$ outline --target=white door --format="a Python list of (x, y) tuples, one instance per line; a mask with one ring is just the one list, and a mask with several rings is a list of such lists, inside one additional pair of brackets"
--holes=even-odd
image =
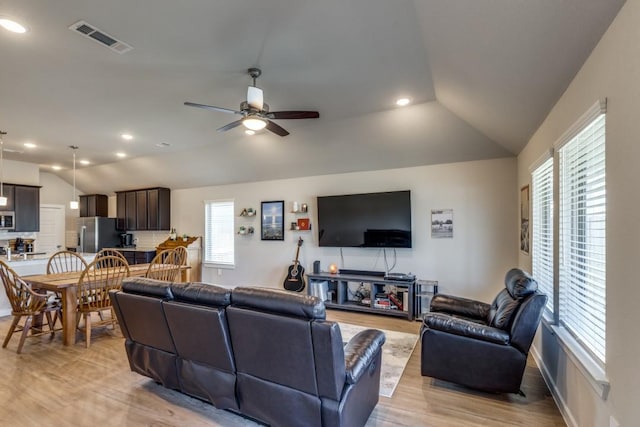
[(40, 230), (36, 244), (37, 252), (45, 252), (50, 254), (65, 249), (65, 209), (64, 205), (50, 205), (44, 204), (40, 206)]

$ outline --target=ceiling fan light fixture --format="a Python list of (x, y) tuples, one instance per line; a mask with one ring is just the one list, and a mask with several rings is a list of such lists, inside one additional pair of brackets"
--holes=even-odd
[(262, 129), (266, 127), (267, 124), (266, 121), (260, 118), (254, 117), (247, 117), (242, 122), (245, 127), (250, 130), (257, 131)]

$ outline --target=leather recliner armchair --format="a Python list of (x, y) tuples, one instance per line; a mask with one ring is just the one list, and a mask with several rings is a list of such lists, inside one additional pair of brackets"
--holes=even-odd
[(421, 331), (422, 356), (421, 361), (421, 374), (473, 388), (493, 392), (515, 393), (519, 392), (530, 346), (540, 321), (547, 297), (538, 291), (537, 282), (523, 270), (514, 268), (505, 275), (505, 287), (490, 304), (464, 298), (438, 294), (431, 301), (430, 312), (425, 315)]

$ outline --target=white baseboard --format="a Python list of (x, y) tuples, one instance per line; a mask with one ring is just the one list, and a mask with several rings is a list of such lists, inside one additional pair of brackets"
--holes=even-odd
[(555, 382), (551, 376), (535, 346), (531, 346), (531, 354), (539, 368), (544, 380), (551, 392), (553, 398), (568, 426), (573, 427), (579, 427), (569, 408), (558, 390)]

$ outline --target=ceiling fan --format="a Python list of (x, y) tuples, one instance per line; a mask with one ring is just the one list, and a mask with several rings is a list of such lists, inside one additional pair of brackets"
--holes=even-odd
[(253, 85), (248, 87), (247, 95), (247, 99), (240, 104), (240, 110), (235, 110), (213, 106), (188, 102), (184, 102), (184, 105), (212, 110), (220, 112), (244, 116), (242, 118), (217, 129), (220, 132), (224, 132), (243, 124), (247, 129), (255, 132), (264, 128), (282, 137), (289, 135), (289, 132), (271, 120), (292, 119), (308, 119), (319, 118), (319, 113), (316, 111), (284, 111), (270, 112), (268, 104), (264, 103), (263, 98), (263, 91), (256, 86), (256, 80), (262, 73), (259, 68), (249, 68), (248, 73), (253, 80)]

